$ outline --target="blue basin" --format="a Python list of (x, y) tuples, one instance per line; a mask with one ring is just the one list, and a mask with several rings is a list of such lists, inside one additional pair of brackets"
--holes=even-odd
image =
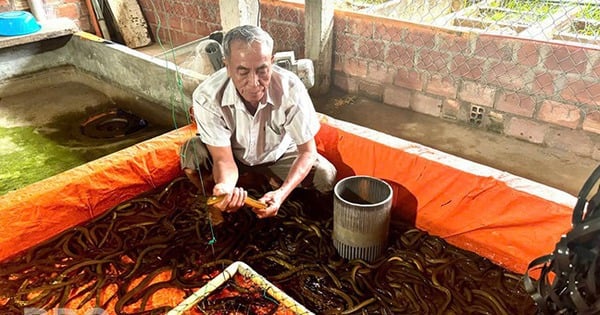
[(24, 35), (37, 32), (41, 29), (41, 26), (35, 18), (30, 12), (24, 11), (9, 11), (0, 13), (0, 36), (13, 36)]

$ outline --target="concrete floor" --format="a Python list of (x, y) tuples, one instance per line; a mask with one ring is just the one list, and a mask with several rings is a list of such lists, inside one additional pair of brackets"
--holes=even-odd
[[(522, 177), (559, 189), (576, 196), (586, 180), (600, 162), (589, 158), (580, 157), (572, 153), (548, 148), (505, 136), (488, 132), (466, 125), (440, 119), (376, 102), (359, 96), (349, 95), (337, 90), (333, 90), (326, 95), (314, 98), (316, 111), (335, 118), (346, 121), (414, 142)], [(152, 45), (138, 50), (154, 56), (164, 52), (158, 45)]]
[(441, 119), (373, 101), (362, 97), (348, 95), (334, 90), (327, 95), (314, 99), (317, 111), (335, 118), (363, 126), (448, 153), (559, 189), (576, 196), (587, 178), (600, 163), (592, 159), (578, 156), (572, 153), (548, 148), (505, 136), (484, 131), (474, 127)]

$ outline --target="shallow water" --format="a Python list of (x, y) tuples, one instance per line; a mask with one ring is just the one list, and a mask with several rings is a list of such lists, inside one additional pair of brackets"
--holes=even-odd
[[(49, 79), (37, 78), (33, 82), (30, 90), (24, 89), (16, 93), (2, 96), (0, 102), (0, 195), (46, 178), (166, 132), (173, 129), (174, 124), (167, 110), (163, 109), (163, 113), (157, 116), (157, 110), (160, 106), (132, 96), (114, 95), (108, 91), (115, 88), (97, 87), (80, 82), (69, 81), (67, 76), (67, 81), (50, 83)], [(105, 112), (113, 108), (119, 108), (130, 111), (149, 123), (145, 128), (126, 136), (106, 139), (96, 139), (81, 134), (81, 124), (92, 115)], [(52, 71), (41, 76), (53, 76)], [(63, 75), (60, 72), (54, 75)], [(3, 91), (12, 91), (8, 88)]]

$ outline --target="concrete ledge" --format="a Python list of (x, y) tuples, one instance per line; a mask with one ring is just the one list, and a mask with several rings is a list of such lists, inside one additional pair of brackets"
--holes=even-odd
[(20, 36), (0, 36), (0, 49), (44, 40), (47, 39), (59, 37), (72, 34), (80, 30), (72, 20), (65, 18), (59, 18), (40, 22), (41, 26), (42, 26), (40, 30), (34, 33)]

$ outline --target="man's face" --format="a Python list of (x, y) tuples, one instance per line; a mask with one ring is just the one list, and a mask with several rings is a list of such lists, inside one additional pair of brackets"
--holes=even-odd
[(271, 77), (271, 69), (273, 58), (271, 52), (262, 44), (255, 42), (249, 45), (240, 41), (234, 41), (230, 43), (230, 58), (225, 60), (228, 73), (241, 97), (253, 106), (257, 106), (260, 101), (264, 99)]

